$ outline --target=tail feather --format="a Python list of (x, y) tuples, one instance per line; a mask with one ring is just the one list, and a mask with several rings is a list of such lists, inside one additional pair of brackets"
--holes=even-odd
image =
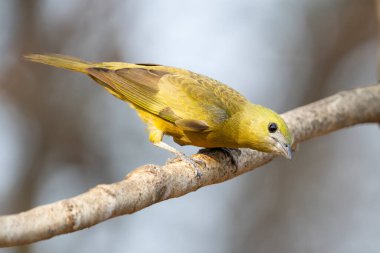
[(29, 54), (24, 56), (27, 60), (31, 61), (45, 64), (57, 67), (75, 71), (83, 73), (87, 73), (87, 69), (91, 66), (92, 62), (87, 62), (80, 59), (74, 57), (56, 54), (48, 54), (44, 55), (40, 54)]

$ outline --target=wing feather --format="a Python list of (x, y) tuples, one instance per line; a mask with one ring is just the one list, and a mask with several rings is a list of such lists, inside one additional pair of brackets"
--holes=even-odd
[(239, 110), (246, 99), (236, 91), (217, 81), (201, 75), (175, 68), (160, 66), (152, 66), (132, 65), (135, 67), (112, 70), (101, 67), (88, 68), (88, 74), (93, 78), (100, 81), (105, 88), (117, 94), (117, 97), (122, 98), (150, 113), (160, 117), (181, 127), (185, 130), (200, 131), (210, 130), (213, 126), (227, 119), (230, 115)]

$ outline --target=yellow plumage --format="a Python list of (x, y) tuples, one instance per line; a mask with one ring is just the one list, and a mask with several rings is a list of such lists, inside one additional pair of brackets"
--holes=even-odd
[(134, 64), (119, 62), (112, 62), (92, 63), (71, 57), (59, 55), (44, 55), (32, 54), (24, 57), (29, 60), (83, 73), (88, 75), (113, 95), (118, 98), (127, 102), (135, 109), (142, 120), (147, 124), (149, 132), (149, 140), (156, 145), (179, 154), (175, 149), (161, 142), (164, 134), (173, 136), (174, 141), (181, 145), (191, 145), (210, 148), (216, 147), (233, 148), (245, 147), (267, 152), (281, 154), (288, 158), (292, 157), (291, 152), (292, 137), (283, 119), (276, 113), (269, 109), (262, 106), (250, 103), (246, 98), (228, 86), (208, 77), (183, 69), (158, 65), (146, 64)]

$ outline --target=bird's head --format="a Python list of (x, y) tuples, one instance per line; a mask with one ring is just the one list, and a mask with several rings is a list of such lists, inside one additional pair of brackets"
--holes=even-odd
[(251, 115), (249, 123), (249, 144), (250, 148), (261, 151), (269, 153), (273, 153), (281, 155), (288, 159), (292, 159), (292, 145), (293, 139), (292, 135), (287, 126), (285, 122), (281, 116), (275, 112), (267, 108), (257, 105), (253, 105), (254, 107), (249, 110), (249, 114)]

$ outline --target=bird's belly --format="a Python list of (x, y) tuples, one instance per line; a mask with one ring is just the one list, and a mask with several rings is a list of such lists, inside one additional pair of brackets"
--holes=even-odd
[(181, 145), (190, 145), (207, 148), (215, 148), (219, 147), (232, 148), (237, 148), (239, 147), (235, 142), (234, 140), (229, 140), (225, 138), (218, 136), (216, 132), (191, 132), (185, 131), (182, 138), (181, 139), (177, 138), (173, 138), (175, 142)]
[(148, 131), (151, 128), (157, 129), (166, 135), (172, 136), (175, 142), (180, 145), (190, 145), (207, 148), (223, 147), (230, 148), (236, 148), (238, 147), (234, 140), (229, 140), (228, 138), (222, 137), (218, 135), (218, 131), (199, 132), (185, 131), (178, 127), (174, 124), (148, 112), (134, 108), (137, 110), (138, 114), (143, 121), (148, 125)]
[(155, 115), (140, 109), (135, 106), (131, 105), (137, 112), (139, 116), (148, 126), (148, 130), (153, 127), (154, 128), (163, 132), (164, 134), (172, 136), (176, 138), (181, 138), (184, 134), (182, 130), (172, 123), (161, 118)]

